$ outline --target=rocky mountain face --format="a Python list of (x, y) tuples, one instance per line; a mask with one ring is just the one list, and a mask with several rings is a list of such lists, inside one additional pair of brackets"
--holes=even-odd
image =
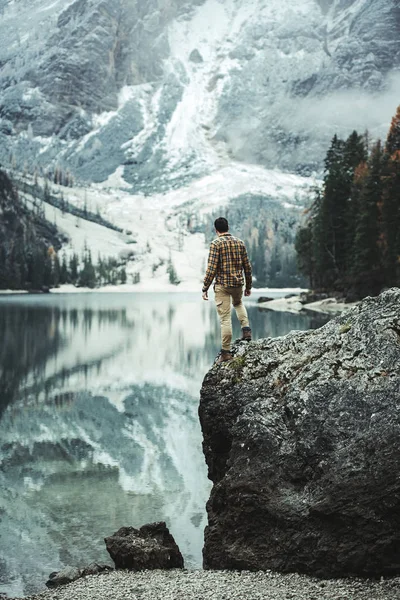
[(400, 289), (392, 289), (375, 298), (369, 298), (316, 331), (294, 332), (278, 339), (261, 339), (252, 343), (239, 342), (236, 346), (234, 360), (222, 366), (214, 366), (205, 377), (201, 393), (200, 416), (204, 438), (203, 447), (213, 487), (207, 507), (209, 524), (205, 531), (204, 564), (205, 568), (293, 571), (304, 572), (324, 577), (352, 575), (371, 576), (400, 574), (399, 505), (400, 491), (398, 473), (400, 450), (400, 422), (398, 408), (400, 393)]
[(139, 3), (133, 0), (61, 0), (56, 3), (46, 0), (0, 0), (0, 160), (22, 169), (25, 163), (30, 169), (60, 165), (66, 166), (84, 181), (104, 181), (122, 165), (124, 179), (138, 190), (150, 192), (178, 186), (236, 160), (308, 173), (320, 167), (327, 143), (334, 133), (348, 133), (353, 127), (370, 128), (373, 134), (383, 133), (396, 106), (397, 73), (400, 63), (400, 8), (396, 0), (306, 0), (271, 1), (213, 0), (147, 0)]

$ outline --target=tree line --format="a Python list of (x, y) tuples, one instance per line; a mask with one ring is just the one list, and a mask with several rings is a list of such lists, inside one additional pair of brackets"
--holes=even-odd
[[(91, 251), (85, 246), (84, 250), (80, 259), (77, 253), (73, 253), (69, 260), (64, 252), (60, 263), (58, 256), (55, 256), (53, 262), (53, 286), (68, 284), (72, 284), (76, 286), (83, 287), (93, 288), (105, 285), (113, 285), (124, 284), (128, 281), (125, 266), (119, 264), (117, 260), (113, 258), (102, 258), (100, 255), (96, 264), (93, 263)], [(138, 283), (141, 280), (136, 277), (134, 283)]]
[(311, 288), (320, 291), (344, 293), (349, 299), (378, 294), (385, 287), (400, 286), (400, 105), (394, 117), (385, 144), (380, 139), (370, 146), (368, 133), (361, 135), (355, 131), (344, 141), (335, 135), (325, 158), (325, 168), (322, 188), (314, 191), (311, 207), (307, 212), (305, 224), (298, 230), (295, 243), (299, 270), (309, 278)]
[[(128, 281), (124, 263), (114, 258), (104, 258), (99, 256), (96, 265), (93, 261), (90, 249), (86, 245), (81, 256), (74, 252), (68, 259), (65, 251), (60, 259), (59, 252), (62, 241), (55, 226), (47, 221), (41, 211), (28, 209), (21, 200), (17, 190), (6, 173), (0, 170), (0, 289), (41, 291), (67, 283), (82, 287), (94, 288), (98, 286), (123, 284)], [(140, 273), (133, 276), (133, 283), (140, 282)]]
[[(0, 244), (0, 289), (20, 290), (25, 289), (36, 291), (58, 287), (59, 285), (70, 284), (80, 287), (96, 288), (105, 285), (115, 285), (127, 283), (127, 276), (125, 266), (121, 266), (116, 259), (98, 257), (98, 263), (93, 263), (91, 252), (86, 247), (81, 256), (74, 252), (68, 259), (64, 251), (61, 260), (52, 246), (47, 248), (41, 245), (25, 253), (22, 249), (13, 253), (9, 260), (5, 260), (4, 247)], [(140, 283), (140, 273), (133, 276), (133, 283)]]
[(56, 229), (53, 225), (34, 212), (29, 211), (20, 199), (17, 191), (6, 173), (0, 170), (0, 289), (24, 289), (35, 288), (40, 273), (44, 275), (46, 270), (45, 259), (48, 246), (58, 249), (62, 246)]

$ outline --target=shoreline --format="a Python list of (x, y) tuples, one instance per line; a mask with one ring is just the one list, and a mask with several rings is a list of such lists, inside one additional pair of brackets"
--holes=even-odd
[(27, 596), (21, 600), (126, 600), (177, 600), (181, 598), (187, 600), (309, 600), (314, 597), (320, 600), (377, 600), (400, 600), (400, 577), (378, 580), (354, 578), (321, 580), (310, 576), (293, 573), (285, 574), (269, 571), (250, 572), (246, 571), (226, 571), (176, 569), (133, 572), (121, 570), (97, 575), (91, 575), (64, 586), (47, 590), (38, 594)]
[(349, 303), (339, 302), (334, 298), (328, 298), (309, 303), (303, 304), (300, 300), (300, 296), (294, 296), (290, 298), (278, 298), (265, 302), (258, 303), (258, 307), (264, 310), (269, 310), (279, 312), (286, 312), (294, 314), (298, 314), (310, 312), (315, 312), (323, 314), (337, 314), (357, 306), (360, 302), (355, 302)]
[[(61, 286), (58, 288), (52, 288), (47, 292), (20, 290), (0, 290), (0, 296), (19, 295), (28, 295), (71, 294), (94, 293), (124, 293), (128, 294), (135, 293), (195, 293), (201, 295), (201, 283), (197, 284), (167, 285), (151, 284), (129, 284), (114, 286), (105, 286), (97, 288), (89, 288), (77, 287), (69, 284)], [(269, 293), (274, 294), (297, 294), (308, 290), (300, 288), (252, 288), (252, 296), (256, 296), (259, 294)]]

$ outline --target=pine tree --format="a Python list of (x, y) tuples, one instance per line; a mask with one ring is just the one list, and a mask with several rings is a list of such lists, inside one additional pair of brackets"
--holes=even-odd
[(45, 202), (47, 202), (50, 200), (50, 196), (51, 197), (49, 184), (47, 179), (45, 180), (44, 189), (44, 195), (43, 197)]
[(343, 171), (345, 145), (344, 141), (334, 136), (325, 161), (324, 191), (321, 200), (321, 205), (318, 217), (315, 240), (319, 249), (318, 255), (317, 270), (323, 286), (334, 286), (335, 282), (339, 276), (341, 263), (343, 259), (342, 252), (344, 243), (340, 249), (340, 239), (342, 242), (344, 236), (343, 229), (345, 208), (348, 197), (347, 181), (345, 179)]
[(170, 256), (167, 267), (167, 271), (169, 278), (169, 282), (174, 285), (178, 285), (180, 282), (176, 271), (174, 266), (172, 262), (172, 258)]
[(309, 222), (306, 226), (299, 229), (296, 236), (295, 245), (297, 256), (297, 265), (300, 272), (308, 278), (311, 289), (314, 285), (314, 267), (313, 246), (312, 242), (313, 236), (311, 223)]
[(348, 196), (347, 205), (344, 210), (344, 263), (342, 269), (344, 279), (351, 270), (353, 262), (353, 254), (355, 234), (359, 210), (360, 196), (367, 170), (367, 166), (368, 154), (367, 150), (368, 138), (368, 132), (362, 136), (355, 131), (353, 132), (346, 141), (344, 155), (345, 164), (344, 169), (347, 174)]
[(69, 283), (69, 277), (67, 260), (65, 252), (64, 251), (60, 268), (60, 284), (63, 285)]
[(96, 276), (98, 284), (99, 286), (104, 285), (106, 276), (105, 269), (105, 264), (99, 252), (98, 257), (96, 271)]
[(30, 280), (32, 284), (32, 288), (35, 290), (39, 290), (43, 288), (45, 277), (45, 253), (38, 249), (33, 252), (31, 257), (30, 274)]
[(124, 268), (122, 268), (120, 272), (120, 282), (122, 285), (126, 284), (127, 280), (127, 276), (126, 269)]
[(378, 293), (383, 285), (382, 259), (379, 245), (380, 231), (379, 220), (379, 207), (381, 202), (383, 187), (382, 182), (383, 160), (383, 150), (380, 140), (373, 148), (364, 174), (362, 178), (353, 251), (353, 262), (351, 268), (351, 274), (353, 283), (360, 297), (369, 293)]
[(70, 281), (73, 285), (77, 284), (78, 280), (79, 259), (77, 254), (75, 252), (71, 257), (69, 265)]
[(59, 259), (56, 253), (55, 255), (52, 262), (52, 284), (54, 287), (58, 287), (60, 283), (60, 271), (61, 269)]
[(400, 236), (399, 230), (400, 228), (400, 197), (399, 193), (400, 185), (400, 150), (395, 152), (389, 157), (387, 153), (384, 161), (383, 174), (383, 183), (382, 206), (381, 212), (382, 218), (382, 234), (381, 238), (383, 259), (383, 263), (385, 274), (385, 280), (387, 285), (397, 285), (399, 282)]
[(314, 229), (313, 234), (316, 280), (321, 287), (338, 288), (343, 287), (354, 239), (355, 220), (357, 212), (358, 195), (353, 184), (355, 171), (360, 162), (366, 159), (365, 139), (354, 131), (345, 142), (334, 136), (325, 161), (325, 169), (324, 186), (322, 194), (316, 201), (318, 205), (314, 220)]
[(53, 283), (53, 264), (52, 257), (47, 250), (43, 254), (43, 261), (44, 265), (43, 270), (43, 285), (47, 288), (52, 287)]
[(83, 267), (79, 275), (79, 282), (80, 286), (92, 288), (96, 287), (96, 271), (93, 265), (90, 250), (87, 250), (86, 245), (83, 258)]

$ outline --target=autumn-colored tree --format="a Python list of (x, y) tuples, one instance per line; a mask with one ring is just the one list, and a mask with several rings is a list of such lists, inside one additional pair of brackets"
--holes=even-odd
[(387, 137), (385, 150), (391, 158), (395, 152), (400, 151), (400, 106), (399, 106), (395, 115), (392, 120), (390, 129)]

